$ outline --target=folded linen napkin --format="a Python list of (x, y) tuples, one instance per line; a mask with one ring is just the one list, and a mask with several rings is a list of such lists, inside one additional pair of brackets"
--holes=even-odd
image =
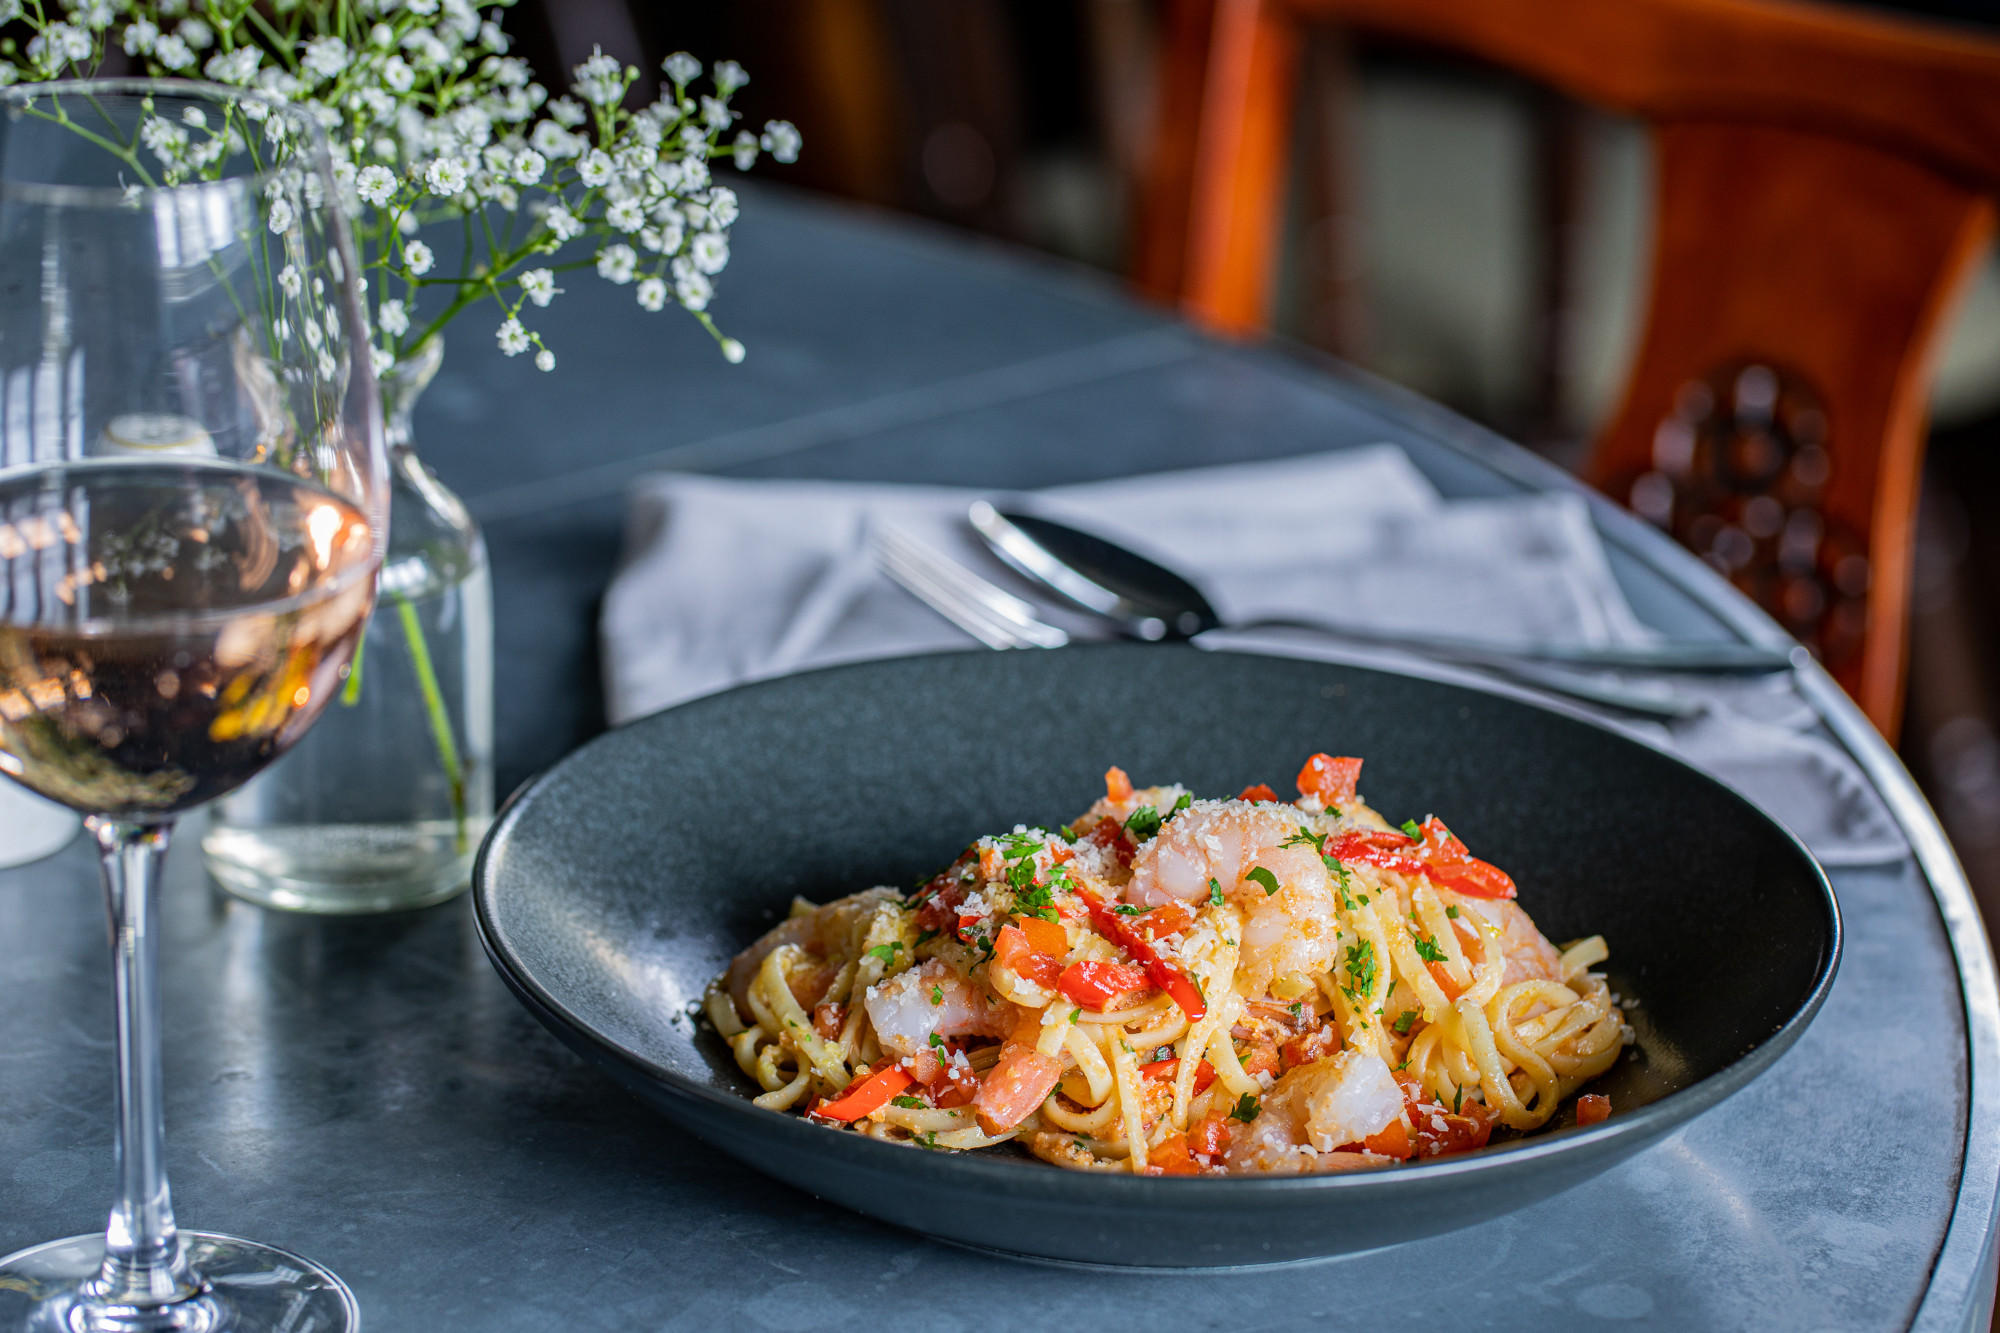
[[(1583, 501), (1565, 493), (1445, 502), (1399, 448), (1384, 444), (1291, 460), (1160, 474), (1037, 492), (1036, 508), (1146, 552), (1197, 579), (1225, 619), (1316, 614), (1376, 627), (1512, 642), (1641, 643), (1651, 637), (1619, 592)], [(600, 628), (609, 712), (614, 724), (732, 684), (845, 661), (968, 646), (973, 641), (876, 571), (869, 536), (884, 524), (1003, 582), (1010, 578), (962, 519), (975, 492), (947, 488), (814, 482), (733, 481), (667, 473), (641, 482), (632, 497), (624, 563), (605, 599)], [(1698, 692), (1710, 706), (1700, 716), (1670, 726), (1606, 719), (1680, 753), (1764, 805), (1830, 865), (1900, 860), (1908, 846), (1869, 784), (1843, 752), (1813, 731), (1813, 713), (1787, 682), (1678, 679), (1671, 689)], [(1323, 638), (1254, 635), (1242, 644), (1311, 657), (1332, 651)], [(1410, 663), (1406, 655), (1339, 648), (1338, 656)], [(1089, 623), (1052, 608), (1046, 618), (1088, 636)]]

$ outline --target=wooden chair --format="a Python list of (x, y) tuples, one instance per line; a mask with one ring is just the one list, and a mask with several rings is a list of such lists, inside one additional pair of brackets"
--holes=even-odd
[(1648, 318), (1621, 404), (1595, 444), (1586, 477), (1679, 537), (1808, 641), (1886, 735), (1899, 723), (1914, 515), (1929, 383), (1946, 315), (1990, 244), (2000, 183), (2000, 47), (1939, 26), (1784, 0), (1181, 0), (1168, 27), (1159, 151), (1142, 201), (1141, 278), (1172, 292), (1190, 315), (1222, 331), (1248, 332), (1267, 324), (1303, 28), (1319, 22), (1441, 47), (1511, 69), (1579, 100), (1643, 119), (1651, 129), (1657, 173)]

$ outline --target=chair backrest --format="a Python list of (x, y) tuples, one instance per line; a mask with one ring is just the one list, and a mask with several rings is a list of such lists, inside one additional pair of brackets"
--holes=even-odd
[(1621, 404), (1595, 443), (1587, 477), (1679, 537), (1810, 643), (1880, 728), (1892, 737), (1899, 717), (1914, 516), (1929, 383), (1945, 317), (1989, 246), (2000, 177), (2000, 45), (1927, 24), (1781, 0), (1177, 0), (1164, 67), (1161, 150), (1145, 188), (1138, 250), (1152, 286), (1170, 290), (1193, 317), (1228, 332), (1265, 326), (1289, 161), (1296, 74), (1305, 26), (1326, 23), (1414, 40), (1505, 66), (1582, 101), (1641, 118), (1651, 127), (1657, 173), (1648, 318)]

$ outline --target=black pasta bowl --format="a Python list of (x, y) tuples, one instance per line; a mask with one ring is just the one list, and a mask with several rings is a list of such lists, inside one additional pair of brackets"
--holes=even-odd
[[(1369, 1249), (1476, 1223), (1584, 1182), (1714, 1106), (1766, 1070), (1808, 1025), (1832, 983), (1841, 944), (1837, 906), (1822, 871), (1794, 838), (1741, 796), (1678, 760), (1578, 717), (1499, 695), (1373, 669), (1164, 646), (1099, 645), (1041, 653), (948, 654), (860, 664), (741, 687), (647, 717), (581, 748), (517, 794), (486, 837), (474, 873), (480, 936), (506, 983), (558, 1037), (710, 1145), (813, 1194), (939, 1239), (1061, 1261), (1125, 1266), (1196, 1267), (1286, 1262)], [(1467, 1155), (1390, 1169), (1303, 1177), (1153, 1178), (1059, 1170), (1009, 1146), (978, 1153), (925, 1152), (823, 1127), (749, 1103), (755, 1090), (696, 1011), (706, 983), (802, 895), (817, 902), (879, 883), (910, 885), (981, 833), (1069, 819), (1099, 795), (1106, 766), (1215, 795), (1284, 780), (1314, 750), (1365, 756), (1362, 793), (1390, 818), (1439, 812), (1478, 854), (1512, 871), (1525, 908), (1552, 940), (1603, 933), (1612, 988), (1632, 1000), (1636, 1043), (1592, 1089), (1612, 1096), (1611, 1119), (1579, 1129), (1567, 1109), (1544, 1130)]]

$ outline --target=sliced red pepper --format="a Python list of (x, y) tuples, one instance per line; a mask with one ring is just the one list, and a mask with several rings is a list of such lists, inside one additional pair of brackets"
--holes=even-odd
[(1151, 984), (1147, 973), (1142, 967), (1096, 961), (1085, 961), (1072, 964), (1062, 971), (1055, 988), (1075, 1003), (1093, 1010), (1104, 1010), (1120, 996), (1146, 988)]
[(1405, 1160), (1416, 1153), (1408, 1129), (1401, 1118), (1392, 1121), (1380, 1131), (1365, 1138), (1361, 1144), (1368, 1152)]
[(1357, 794), (1358, 777), (1363, 760), (1353, 757), (1337, 757), (1318, 752), (1309, 758), (1296, 779), (1301, 795), (1316, 795), (1326, 807), (1354, 801)]
[(1276, 792), (1266, 784), (1260, 783), (1246, 788), (1236, 798), (1243, 801), (1276, 803), (1279, 799)]
[[(1180, 1061), (1177, 1057), (1152, 1062), (1139, 1066), (1138, 1071), (1143, 1078), (1171, 1081), (1177, 1077)], [(1207, 1089), (1216, 1079), (1217, 1073), (1208, 1061), (1203, 1060), (1198, 1065), (1192, 1090), (1197, 1094)]]
[(1370, 865), (1408, 875), (1425, 877), (1442, 886), (1465, 895), (1486, 898), (1513, 898), (1518, 890), (1509, 876), (1492, 865), (1468, 856), (1459, 860), (1449, 859), (1452, 854), (1433, 846), (1429, 840), (1413, 840), (1401, 833), (1349, 832), (1329, 841), (1326, 854), (1336, 860)]
[(1118, 916), (1093, 891), (1079, 887), (1076, 892), (1089, 910), (1093, 924), (1104, 937), (1120, 945), (1145, 968), (1147, 975), (1171, 997), (1192, 1022), (1198, 1020), (1206, 1014), (1206, 1003), (1195, 983), (1177, 967), (1161, 957), (1146, 938), (1127, 924), (1129, 919)]
[(848, 1122), (866, 1116), (879, 1109), (913, 1082), (912, 1075), (899, 1065), (892, 1065), (851, 1086), (837, 1099), (821, 1103), (812, 1113), (819, 1118)]
[(1114, 804), (1121, 804), (1129, 800), (1134, 794), (1135, 790), (1129, 777), (1121, 767), (1113, 766), (1105, 772), (1107, 799)]
[(1226, 1116), (1221, 1114), (1215, 1114), (1190, 1127), (1188, 1134), (1189, 1146), (1194, 1153), (1211, 1158), (1221, 1154), (1228, 1145), (1231, 1135)]
[(1187, 1136), (1177, 1133), (1166, 1136), (1159, 1144), (1147, 1148), (1147, 1164), (1144, 1170), (1146, 1175), (1193, 1175), (1199, 1173), (1200, 1167), (1191, 1154)]
[(1137, 843), (1115, 819), (1106, 819), (1093, 826), (1085, 835), (1085, 839), (1109, 850), (1121, 866), (1129, 868), (1136, 857)]
[(1608, 1118), (1612, 1110), (1610, 1097), (1600, 1094), (1584, 1094), (1576, 1100), (1576, 1124), (1580, 1127), (1585, 1127), (1599, 1123)]
[(1002, 927), (994, 941), (994, 959), (1022, 978), (1046, 989), (1054, 987), (1063, 973), (1060, 958), (1034, 950), (1020, 927), (1010, 923)]
[(1427, 961), (1425, 965), (1428, 972), (1448, 1000), (1456, 1000), (1463, 990), (1444, 964), (1436, 961)]

